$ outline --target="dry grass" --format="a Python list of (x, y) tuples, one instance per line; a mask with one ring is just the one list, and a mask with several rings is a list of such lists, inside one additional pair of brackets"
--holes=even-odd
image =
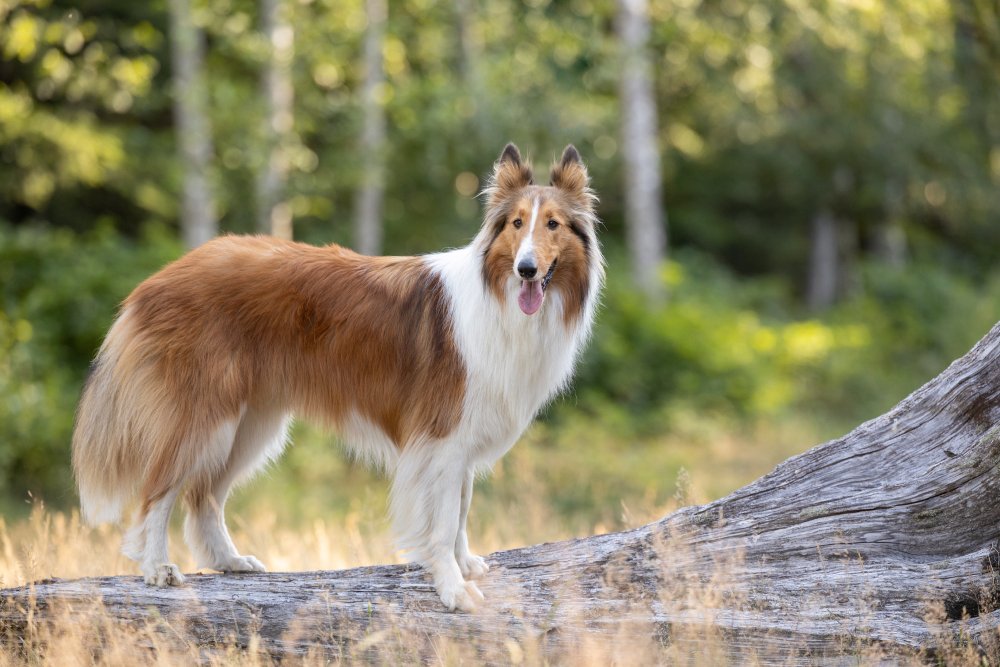
[[(77, 606), (47, 612), (56, 621), (30, 624), (28, 633), (0, 649), (0, 665), (186, 665), (199, 660), (224, 665), (271, 665), (269, 657), (256, 651), (255, 639), (246, 647), (237, 647), (223, 639), (210, 648), (183, 642), (184, 630), (155, 615), (139, 626), (119, 623), (96, 600), (88, 609)], [(0, 517), (0, 587), (12, 587), (43, 579), (136, 574), (136, 566), (119, 553), (120, 530), (110, 526), (94, 528), (83, 525), (77, 512), (69, 514), (47, 510), (42, 503), (36, 503), (28, 519), (9, 524)], [(236, 543), (262, 559), (274, 571), (297, 571), (344, 568), (375, 563), (398, 562), (383, 518), (371, 510), (351, 511), (343, 521), (314, 520), (303, 526), (287, 527), (273, 513), (243, 510), (253, 520), (231, 522)], [(484, 515), (510, 517), (507, 521), (473, 528), (482, 532), (476, 546), (483, 554), (539, 541), (570, 537), (573, 529), (553, 519), (542, 504), (529, 502), (523, 511), (513, 515), (485, 506)], [(572, 656), (572, 665), (661, 664), (663, 656), (650, 626), (624, 622), (613, 643), (583, 637)], [(429, 653), (436, 664), (545, 664), (541, 643), (521, 637), (514, 637), (485, 655), (480, 647), (444, 640), (433, 640)], [(426, 637), (383, 629), (348, 649), (332, 663), (419, 664), (428, 658)], [(184, 571), (195, 571), (180, 537), (179, 525), (172, 528), (172, 555)], [(671, 508), (649, 508), (620, 519), (636, 526)], [(298, 660), (304, 665), (331, 665), (331, 655), (317, 651)], [(567, 582), (566, 598), (573, 595), (571, 582)], [(34, 609), (22, 610), (30, 617)]]
[[(301, 525), (290, 525), (281, 521), (278, 514), (265, 508), (270, 499), (261, 498), (247, 506), (229, 522), (234, 541), (242, 551), (256, 555), (273, 571), (334, 570), (373, 564), (402, 562), (395, 551), (387, 520), (374, 508), (350, 510), (343, 519), (314, 519)], [(10, 524), (0, 516), (0, 588), (12, 587), (43, 579), (138, 574), (137, 565), (120, 554), (121, 528), (109, 525), (91, 527), (83, 524), (77, 510), (70, 513), (48, 510), (43, 502), (35, 502), (28, 518)], [(543, 504), (527, 499), (517, 512), (504, 512), (486, 502), (482, 514), (491, 518), (489, 523), (470, 515), (470, 531), (475, 549), (482, 554), (543, 542), (565, 539), (580, 535), (608, 532), (603, 522), (581, 529), (579, 525), (562, 522), (548, 511)], [(632, 509), (623, 507), (615, 528), (637, 527), (663, 516), (677, 507), (677, 500), (661, 506)], [(198, 571), (181, 538), (179, 516), (175, 516), (171, 532), (170, 555), (185, 573)]]
[[(720, 561), (710, 579), (698, 578), (685, 564), (691, 556), (681, 541), (658, 546), (672, 584), (660, 590), (659, 607), (686, 620), (671, 627), (669, 641), (664, 643), (661, 629), (649, 622), (648, 604), (637, 594), (635, 604), (616, 611), (617, 623), (611, 637), (588, 634), (586, 618), (561, 620), (560, 635), (575, 637), (555, 658), (540, 638), (512, 636), (499, 645), (479, 646), (389, 627), (371, 634), (335, 655), (318, 650), (287, 663), (309, 665), (346, 664), (431, 664), (452, 665), (492, 664), (643, 665), (647, 664), (688, 665), (762, 664), (751, 650), (736, 654), (713, 620), (726, 609), (741, 609), (740, 584), (732, 578), (740, 566), (738, 554)], [(29, 623), (26, 634), (0, 648), (0, 665), (187, 665), (198, 661), (221, 665), (269, 665), (273, 662), (252, 638), (248, 646), (238, 646), (223, 637), (212, 646), (198, 646), (185, 637), (184, 628), (154, 614), (141, 624), (124, 624), (108, 614), (96, 599), (92, 606), (50, 610), (47, 617), (55, 622)], [(47, 511), (39, 502), (28, 519), (9, 525), (0, 520), (0, 580), (5, 588), (52, 576), (68, 578), (114, 574), (135, 574), (134, 565), (118, 553), (119, 531), (109, 527), (93, 529), (81, 525), (78, 515)], [(234, 522), (235, 539), (277, 571), (342, 568), (396, 559), (382, 520), (375, 515), (349, 513), (345, 521), (314, 521), (302, 527), (284, 526), (271, 514), (259, 511), (249, 523)], [(523, 522), (521, 514), (484, 532), (479, 549), (489, 552), (536, 540), (536, 523), (552, 520), (541, 507), (530, 508), (538, 517)], [(946, 665), (992, 665), (969, 644), (953, 640), (932, 658)], [(877, 647), (860, 644), (845, 635), (843, 659), (858, 665), (886, 664), (887, 658)], [(623, 520), (638, 526), (671, 507), (645, 507)], [(568, 580), (558, 597), (568, 608), (581, 595)], [(175, 529), (175, 551), (183, 570), (192, 568)], [(605, 584), (609, 592), (628, 586), (626, 568), (621, 581), (616, 581), (614, 568)], [(924, 664), (930, 656), (915, 654), (906, 658), (892, 657), (891, 664)], [(808, 664), (808, 660), (792, 651), (787, 664)]]
[[(628, 443), (596, 443), (598, 436), (580, 430), (554, 438), (535, 428), (526, 447), (515, 448), (477, 494), (469, 524), (474, 549), (482, 553), (644, 525), (686, 504), (703, 502), (746, 483), (792, 452), (790, 443), (811, 441), (795, 432), (757, 433), (753, 439), (771, 441), (767, 457), (743, 438), (687, 433), (684, 442), (648, 443), (634, 448), (643, 456), (640, 464), (630, 463)], [(590, 633), (585, 617), (561, 619), (560, 636), (573, 638), (554, 656), (544, 637), (511, 636), (489, 647), (428, 636), (389, 625), (334, 655), (318, 650), (288, 664), (441, 664), (692, 665), (757, 664), (753, 652), (736, 653), (715, 622), (719, 614), (745, 604), (733, 573), (740, 568), (737, 558), (719, 562), (707, 581), (691, 574), (683, 542), (660, 546), (665, 573), (658, 603), (662, 611), (686, 620), (669, 627), (669, 642), (649, 620), (649, 600), (615, 609), (616, 623), (610, 636)], [(257, 556), (273, 571), (309, 571), (398, 562), (385, 517), (385, 484), (364, 473), (343, 467), (342, 460), (322, 456), (324, 444), (303, 438), (279, 468), (234, 497), (229, 525), (239, 549)], [(268, 665), (272, 663), (254, 638), (244, 647), (222, 637), (211, 646), (193, 644), (173, 621), (153, 615), (139, 626), (116, 621), (96, 599), (91, 607), (46, 611), (52, 622), (28, 623), (28, 631), (14, 639), (0, 626), (0, 665), (188, 665), (198, 661), (222, 665)], [(29, 517), (11, 522), (0, 517), (0, 587), (11, 587), (42, 579), (137, 574), (136, 565), (119, 554), (120, 530), (111, 526), (92, 528), (82, 525), (78, 514), (52, 511), (35, 502)], [(961, 639), (944, 641), (934, 660), (947, 665), (994, 665)], [(615, 503), (604, 502), (611, 492), (601, 486), (619, 474), (615, 467), (638, 471), (647, 478), (631, 494)], [(844, 634), (843, 661), (859, 665), (887, 664), (881, 651)], [(184, 572), (195, 571), (176, 520), (172, 530), (171, 555)], [(600, 500), (598, 510), (565, 511), (567, 493)], [(560, 594), (560, 606), (571, 609), (582, 593), (568, 580)], [(930, 656), (916, 654), (905, 659), (894, 657), (890, 664), (925, 663)], [(620, 592), (627, 582), (614, 581), (613, 569), (605, 589)], [(346, 507), (336, 516), (323, 516), (323, 508)], [(788, 664), (809, 664), (792, 650)]]

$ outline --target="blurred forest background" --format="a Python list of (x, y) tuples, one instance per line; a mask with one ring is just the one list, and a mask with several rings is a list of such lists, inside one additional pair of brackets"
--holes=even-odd
[[(480, 207), (476, 194), (505, 141), (513, 140), (543, 168), (571, 141), (587, 161), (600, 202), (610, 279), (595, 334), (570, 395), (558, 401), (481, 487), (486, 499), (472, 513), (518, 512), (528, 492), (571, 532), (627, 524), (629, 511), (718, 496), (766, 471), (778, 461), (884, 411), (960, 355), (1000, 317), (1000, 2), (994, 0), (237, 0), (0, 0), (0, 509), (17, 516), (30, 496), (67, 509), (76, 502), (68, 463), (70, 434), (81, 382), (120, 301), (139, 281), (193, 245), (217, 233), (266, 231), (314, 243), (339, 242), (367, 252), (410, 254), (463, 245), (477, 232)], [(331, 437), (297, 425), (294, 446), (275, 469), (236, 502), (264, 504), (289, 521), (345, 511), (366, 500), (381, 514), (385, 488), (331, 445)]]

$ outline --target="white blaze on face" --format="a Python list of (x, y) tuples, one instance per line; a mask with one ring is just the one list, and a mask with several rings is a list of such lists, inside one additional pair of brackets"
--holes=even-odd
[(528, 232), (526, 236), (523, 240), (519, 248), (514, 261), (514, 270), (516, 274), (516, 268), (522, 260), (529, 258), (533, 259), (533, 233), (536, 224), (540, 206), (540, 197), (535, 197), (533, 201), (531, 215)]
[[(533, 280), (522, 280), (518, 296), (518, 304), (524, 314), (533, 315), (540, 308), (544, 297), (542, 284), (537, 275)], [(537, 262), (534, 256), (533, 247), (533, 233), (537, 221), (540, 205), (540, 200), (537, 196), (533, 201), (531, 216), (527, 235), (522, 242), (515, 258), (514, 267), (515, 275), (521, 262), (528, 261), (537, 267)]]

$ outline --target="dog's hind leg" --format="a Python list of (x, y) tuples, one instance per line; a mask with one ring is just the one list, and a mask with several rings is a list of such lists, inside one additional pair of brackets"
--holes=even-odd
[(142, 503), (134, 521), (124, 538), (123, 551), (127, 556), (139, 562), (146, 583), (157, 586), (180, 585), (185, 581), (177, 566), (168, 560), (168, 525), (174, 504), (181, 490), (187, 485), (204, 477), (208, 471), (217, 470), (230, 454), (240, 418), (235, 416), (220, 423), (207, 435), (172, 433), (164, 436), (158, 446), (150, 449), (157, 454), (147, 471), (142, 493)]
[(289, 418), (284, 412), (261, 410), (248, 410), (240, 422), (228, 458), (220, 468), (203, 476), (190, 486), (186, 496), (188, 511), (184, 529), (185, 539), (195, 556), (199, 566), (226, 572), (266, 571), (264, 565), (254, 556), (240, 554), (231, 539), (225, 521), (224, 510), (227, 497), (233, 485), (244, 479), (280, 454), (285, 444)]
[(177, 565), (169, 561), (167, 532), (169, 520), (179, 489), (175, 487), (145, 506), (138, 513), (132, 526), (127, 532), (124, 539), (123, 552), (129, 557), (139, 562), (145, 583), (159, 587), (183, 585), (185, 579)]

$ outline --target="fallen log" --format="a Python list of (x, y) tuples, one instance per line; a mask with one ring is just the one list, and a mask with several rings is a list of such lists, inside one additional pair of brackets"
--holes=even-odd
[(682, 509), (656, 522), (634, 530), (495, 553), (487, 559), (492, 569), (480, 584), (487, 601), (475, 614), (445, 612), (424, 572), (417, 567), (381, 566), (329, 572), (191, 576), (184, 588), (153, 589), (136, 577), (49, 580), (0, 592), (0, 642), (29, 642), (49, 620), (87, 625), (98, 600), (102, 613), (126, 625), (152, 627), (165, 642), (184, 642), (205, 657), (228, 646), (285, 659), (306, 655), (392, 662), (439, 660), (451, 645), (484, 660), (514, 662), (533, 656), (563, 661), (592, 651), (642, 650), (659, 656), (709, 655), (741, 662), (809, 664), (898, 657), (939, 658), (957, 650), (975, 656), (1000, 657), (1000, 470), (1000, 323), (967, 354), (885, 414), (834, 440), (787, 460), (766, 476), (716, 502)]

